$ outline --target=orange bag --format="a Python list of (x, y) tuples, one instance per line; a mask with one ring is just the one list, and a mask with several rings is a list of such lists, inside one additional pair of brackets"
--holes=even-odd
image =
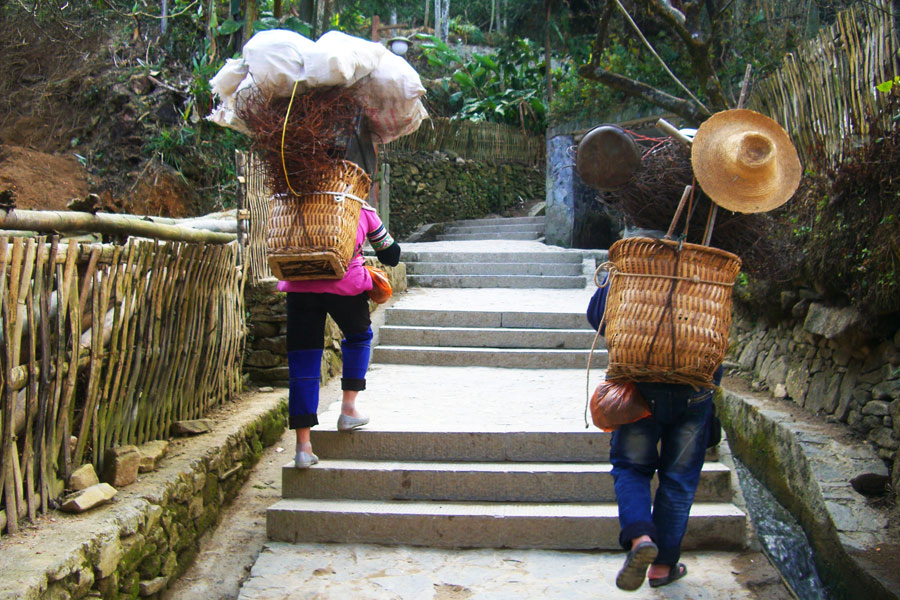
[(616, 430), (619, 426), (635, 422), (652, 414), (634, 382), (605, 381), (597, 386), (590, 400), (590, 411), (593, 423), (604, 432), (611, 432)]
[(370, 298), (376, 303), (381, 304), (387, 301), (392, 296), (392, 290), (390, 282), (386, 274), (383, 270), (377, 268), (369, 265), (364, 265), (371, 277), (373, 284), (373, 288), (367, 292)]

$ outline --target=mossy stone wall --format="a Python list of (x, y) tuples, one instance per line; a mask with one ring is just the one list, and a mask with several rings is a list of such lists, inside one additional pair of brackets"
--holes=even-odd
[(464, 219), (480, 218), (493, 214), (500, 214), (523, 203), (544, 199), (545, 174), (544, 167), (496, 161), (478, 161), (461, 158), (451, 153), (435, 152), (431, 153), (395, 153), (384, 159), (390, 166), (390, 229), (395, 238), (402, 239), (422, 225)]

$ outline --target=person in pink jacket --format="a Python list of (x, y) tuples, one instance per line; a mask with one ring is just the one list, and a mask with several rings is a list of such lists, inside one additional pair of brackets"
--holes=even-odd
[(308, 468), (319, 461), (310, 444), (310, 428), (318, 424), (317, 412), (326, 315), (330, 315), (342, 332), (341, 348), (343, 357), (341, 414), (337, 423), (338, 431), (349, 431), (367, 424), (369, 419), (357, 411), (356, 402), (359, 392), (365, 389), (373, 335), (370, 318), (367, 291), (372, 289), (372, 279), (363, 265), (362, 248), (367, 238), (380, 262), (393, 267), (399, 263), (400, 247), (391, 237), (373, 208), (364, 202), (357, 227), (356, 251), (343, 278), (339, 280), (280, 281), (277, 289), (287, 293), (287, 351), (289, 370), (289, 426), (296, 431), (295, 468)]

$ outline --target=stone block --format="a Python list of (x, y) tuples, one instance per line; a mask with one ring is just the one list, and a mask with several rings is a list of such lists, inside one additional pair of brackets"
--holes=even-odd
[(94, 566), (97, 577), (101, 579), (108, 577), (116, 571), (123, 554), (123, 549), (118, 536), (102, 539), (98, 550), (98, 554), (94, 562)]
[(886, 402), (879, 400), (873, 400), (868, 402), (863, 406), (862, 413), (864, 415), (872, 415), (878, 417), (888, 416), (890, 413), (890, 405)]
[(84, 512), (96, 506), (102, 505), (112, 499), (118, 491), (107, 483), (98, 483), (77, 493), (67, 500), (61, 505), (60, 509), (66, 512), (79, 513)]
[(104, 456), (103, 480), (115, 487), (122, 487), (136, 481), (141, 458), (141, 456), (136, 446), (129, 445), (107, 449)]
[(166, 586), (168, 581), (167, 577), (162, 576), (149, 580), (139, 582), (139, 595), (142, 597), (146, 597), (154, 595), (163, 590)]
[(900, 399), (900, 380), (890, 380), (888, 381), (883, 381), (875, 384), (872, 390), (872, 396), (876, 399), (891, 402)]
[(815, 335), (819, 335), (830, 340), (843, 340), (848, 342), (861, 341), (860, 333), (863, 321), (861, 314), (853, 307), (848, 306), (843, 308), (830, 307), (817, 302), (812, 302), (802, 325), (805, 330)]
[(900, 441), (894, 438), (892, 429), (884, 427), (876, 427), (868, 434), (868, 439), (879, 447), (894, 451), (900, 448)]
[(834, 410), (837, 404), (837, 395), (839, 390), (840, 380), (840, 376), (836, 376), (825, 372), (818, 372), (811, 379), (806, 397), (805, 407), (812, 412), (819, 413), (831, 414)]
[(809, 377), (809, 371), (805, 364), (801, 364), (790, 367), (785, 380), (785, 384), (789, 397), (796, 403), (802, 406), (805, 404), (807, 393)]
[(889, 406), (889, 410), (892, 421), (892, 424), (895, 435), (900, 439), (900, 400), (894, 400)]
[(193, 435), (211, 432), (214, 425), (213, 419), (196, 419), (192, 420), (177, 421), (171, 424), (171, 431), (173, 434), (186, 435)]
[(139, 472), (149, 472), (155, 470), (158, 463), (166, 454), (169, 442), (165, 440), (153, 440), (142, 445), (138, 448), (140, 455), (139, 468)]
[(99, 483), (99, 479), (92, 464), (87, 463), (74, 470), (70, 476), (68, 484), (68, 488), (75, 491), (80, 491)]

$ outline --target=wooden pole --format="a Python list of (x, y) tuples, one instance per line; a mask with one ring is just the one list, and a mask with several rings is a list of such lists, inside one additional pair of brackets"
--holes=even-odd
[(207, 243), (227, 243), (236, 239), (236, 234), (204, 231), (137, 220), (114, 215), (69, 211), (40, 211), (0, 209), (0, 229), (17, 229), (53, 232), (91, 231), (113, 235), (126, 235), (176, 241)]

